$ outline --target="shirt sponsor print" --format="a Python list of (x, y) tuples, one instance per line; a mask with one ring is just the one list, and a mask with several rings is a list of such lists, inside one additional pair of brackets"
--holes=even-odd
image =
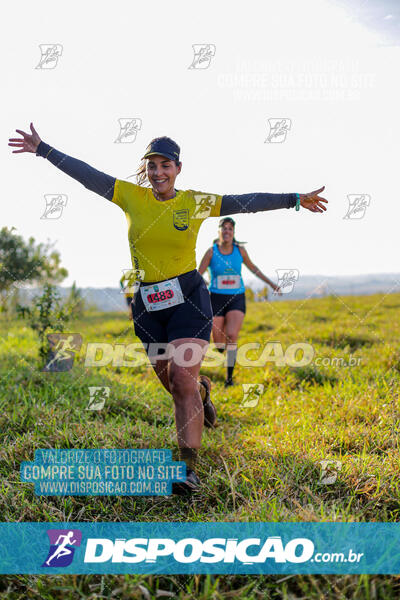
[(184, 231), (184, 230), (188, 229), (189, 223), (189, 213), (188, 209), (182, 209), (178, 210), (174, 210), (173, 213), (173, 224), (176, 229), (180, 231)]

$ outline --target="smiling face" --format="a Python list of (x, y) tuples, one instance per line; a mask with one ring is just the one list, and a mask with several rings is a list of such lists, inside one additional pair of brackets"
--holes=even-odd
[(147, 176), (153, 188), (160, 194), (164, 194), (174, 190), (175, 179), (181, 170), (182, 164), (180, 162), (178, 167), (175, 162), (161, 155), (153, 155), (147, 159)]
[(234, 235), (234, 226), (229, 222), (225, 222), (219, 229), (219, 239), (220, 243), (224, 243), (228, 244), (232, 243)]

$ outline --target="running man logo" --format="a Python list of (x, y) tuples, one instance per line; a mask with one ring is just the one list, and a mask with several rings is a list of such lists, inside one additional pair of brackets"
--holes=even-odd
[(145, 271), (142, 269), (134, 269), (123, 269), (123, 274), (121, 280), (120, 279), (122, 289), (120, 293), (124, 293), (125, 295), (129, 295), (133, 296), (140, 287), (140, 282), (144, 280), (145, 275)]
[(321, 474), (319, 479), (318, 484), (323, 485), (330, 485), (336, 482), (338, 475), (338, 471), (341, 471), (342, 464), (340, 461), (332, 460), (324, 460), (319, 462), (321, 466)]
[(54, 333), (47, 335), (48, 342), (50, 350), (47, 359), (47, 363), (41, 372), (62, 372), (69, 371), (73, 365), (75, 354), (80, 350), (82, 343), (82, 337), (80, 334), (72, 333)]
[(44, 567), (66, 567), (71, 564), (74, 556), (75, 548), (81, 546), (82, 536), (82, 531), (75, 529), (54, 529), (46, 531), (49, 538), (50, 548), (45, 561), (41, 566)]
[(141, 129), (142, 125), (142, 120), (139, 118), (121, 118), (118, 119), (120, 130), (118, 135), (114, 143), (133, 143), (136, 139), (137, 131)]
[(173, 224), (176, 229), (180, 231), (183, 231), (187, 229), (189, 225), (189, 213), (188, 209), (183, 209), (181, 210), (177, 210), (173, 211)]
[(44, 195), (46, 206), (43, 214), (40, 219), (57, 219), (61, 217), (63, 209), (67, 203), (67, 196), (64, 194), (46, 194)]
[(57, 66), (58, 62), (58, 58), (62, 55), (63, 46), (59, 44), (40, 44), (39, 46), (41, 53), (41, 57), (39, 62), (35, 69), (53, 69)]
[(193, 218), (204, 219), (210, 216), (213, 207), (215, 206), (217, 198), (215, 195), (209, 194), (195, 194), (194, 197), (196, 204), (192, 219)]
[(88, 387), (90, 395), (89, 403), (86, 410), (102, 410), (105, 404), (105, 399), (109, 398), (110, 392), (110, 387)]
[(299, 271), (296, 269), (276, 269), (278, 280), (277, 284), (283, 294), (291, 293), (293, 291), (295, 283), (299, 278)]
[(211, 62), (211, 58), (215, 56), (216, 48), (215, 44), (193, 44), (192, 46), (194, 53), (193, 61), (192, 62), (188, 69), (207, 69)]
[(269, 129), (269, 133), (264, 143), (283, 143), (286, 139), (287, 133), (291, 128), (291, 120), (287, 118), (282, 118), (280, 119), (274, 118), (272, 119), (268, 119)]
[(348, 210), (346, 214), (342, 219), (361, 219), (364, 217), (367, 208), (370, 204), (371, 196), (367, 194), (349, 194), (347, 196), (349, 203)]
[(262, 395), (264, 391), (264, 384), (242, 384), (243, 392), (243, 399), (242, 403), (239, 407), (252, 408), (258, 405), (259, 400)]

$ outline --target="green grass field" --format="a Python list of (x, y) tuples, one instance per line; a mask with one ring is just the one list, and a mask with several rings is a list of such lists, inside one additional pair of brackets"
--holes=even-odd
[[(32, 484), (20, 482), (19, 463), (33, 460), (37, 448), (174, 448), (176, 444), (172, 402), (149, 367), (84, 367), (84, 353), (87, 342), (133, 343), (136, 339), (126, 313), (88, 313), (86, 318), (69, 326), (68, 331), (82, 333), (84, 344), (71, 372), (44, 374), (39, 369), (37, 337), (23, 322), (0, 320), (1, 335), (0, 354), (2, 381), (0, 396), (0, 521), (400, 521), (399, 452), (400, 409), (398, 395), (400, 380), (399, 328), (400, 294), (359, 297), (327, 297), (322, 299), (249, 304), (239, 343), (280, 341), (284, 349), (296, 342), (312, 343), (320, 363), (298, 368), (268, 364), (266, 368), (235, 367), (236, 387), (224, 389), (224, 367), (202, 369), (214, 382), (213, 399), (217, 408), (219, 427), (214, 431), (204, 430), (198, 473), (202, 481), (202, 491), (190, 502), (178, 497), (35, 497)], [(188, 599), (251, 598), (313, 599), (328, 598), (396, 599), (400, 594), (399, 577), (369, 576), (135, 576), (0, 576), (1, 598), (182, 598)], [(264, 383), (264, 393), (256, 407), (244, 408), (241, 383)], [(89, 386), (109, 386), (110, 394), (102, 411), (88, 411)], [(335, 483), (321, 484), (321, 463), (325, 460), (338, 461)], [(355, 366), (328, 363), (333, 357), (348, 362), (350, 357), (358, 359)]]

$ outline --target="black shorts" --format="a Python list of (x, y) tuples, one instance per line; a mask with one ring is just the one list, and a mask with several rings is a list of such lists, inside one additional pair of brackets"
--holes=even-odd
[(214, 316), (225, 316), (227, 312), (234, 310), (239, 310), (246, 314), (246, 308), (245, 293), (235, 294), (222, 294), (211, 292), (210, 294), (213, 313)]
[[(167, 343), (180, 338), (197, 338), (210, 341), (213, 317), (209, 292), (203, 278), (196, 269), (178, 276), (185, 302), (159, 311), (149, 312), (145, 308), (139, 288), (135, 294), (131, 305), (132, 311), (135, 333), (142, 343)], [(148, 285), (152, 282), (147, 282), (140, 285)]]

